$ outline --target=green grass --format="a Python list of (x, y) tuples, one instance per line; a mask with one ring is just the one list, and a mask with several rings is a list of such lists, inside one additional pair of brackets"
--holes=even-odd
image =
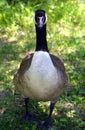
[[(54, 54), (59, 56), (63, 61), (65, 65), (67, 73), (68, 73), (70, 82), (68, 87), (62, 96), (60, 96), (55, 108), (53, 115), (53, 126), (52, 130), (85, 130), (85, 4), (84, 0), (53, 0), (55, 1), (50, 0), (46, 2), (45, 0), (41, 2), (37, 0), (33, 1), (29, 0), (28, 2), (25, 0), (12, 0), (11, 5), (9, 0), (1, 0), (0, 3), (0, 130), (36, 130), (38, 122), (23, 122), (21, 119), (25, 112), (23, 97), (20, 93), (15, 93), (15, 88), (12, 81), (14, 74), (19, 66), (22, 59), (29, 53), (33, 52), (35, 48), (35, 31), (33, 18), (35, 10), (40, 8), (45, 9), (48, 15), (47, 32), (47, 36), (48, 44), (50, 52)], [(40, 115), (40, 120), (45, 120), (49, 112), (48, 102), (40, 102), (30, 101), (30, 105), (29, 107), (30, 111), (34, 111)]]

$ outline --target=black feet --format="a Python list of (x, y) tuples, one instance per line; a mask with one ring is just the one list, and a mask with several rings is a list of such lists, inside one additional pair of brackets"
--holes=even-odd
[(46, 121), (41, 122), (38, 126), (38, 129), (41, 130), (51, 130), (52, 126), (52, 112), (53, 112), (56, 101), (55, 102), (51, 102), (50, 107), (50, 112), (48, 117)]
[(42, 121), (38, 126), (38, 130), (50, 130), (52, 127), (52, 123), (51, 119), (47, 119), (46, 121)]
[(29, 121), (27, 120), (32, 121), (30, 120), (34, 121), (38, 120), (38, 115), (33, 113), (29, 113), (28, 108), (29, 99), (27, 98), (25, 98), (25, 103), (26, 113), (23, 117), (23, 120), (27, 121), (25, 120)]
[[(52, 126), (52, 114), (56, 101), (55, 102), (51, 102), (50, 106), (50, 110), (49, 115), (47, 119), (47, 120), (42, 122), (38, 125), (37, 130), (51, 130)], [(23, 118), (26, 122), (26, 120), (29, 121), (27, 120), (31, 121), (35, 121), (39, 119), (38, 115), (30, 113), (29, 114), (28, 107), (29, 99), (27, 98), (25, 98), (25, 102), (26, 112), (25, 116)]]
[(39, 119), (38, 115), (33, 113), (33, 114), (28, 112), (28, 113), (24, 115), (22, 119), (25, 121), (37, 121)]

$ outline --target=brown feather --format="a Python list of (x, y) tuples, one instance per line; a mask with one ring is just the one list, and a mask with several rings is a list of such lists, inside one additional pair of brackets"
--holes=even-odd
[(68, 83), (68, 77), (65, 71), (65, 68), (63, 63), (60, 59), (59, 57), (58, 59), (58, 57), (51, 54), (50, 55), (51, 59), (56, 69), (58, 69), (62, 74), (62, 79), (64, 80), (64, 84), (63, 87), (66, 87)]
[(27, 55), (22, 61), (20, 65), (20, 67), (18, 71), (19, 75), (23, 75), (26, 71), (27, 70), (28, 70), (31, 64), (31, 63), (33, 56), (34, 53)]
[(27, 70), (28, 70), (31, 64), (32, 58), (34, 53), (30, 54), (28, 54), (22, 61), (19, 68), (15, 74), (14, 77), (13, 81), (17, 89), (18, 88), (19, 90), (19, 86), (22, 84), (23, 78), (23, 76), (26, 71)]
[(51, 59), (55, 67), (60, 70), (65, 71), (65, 68), (63, 63), (58, 57), (51, 54), (50, 55)]

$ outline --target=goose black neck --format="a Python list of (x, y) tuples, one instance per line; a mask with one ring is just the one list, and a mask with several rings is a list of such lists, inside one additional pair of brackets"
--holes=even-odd
[(50, 52), (48, 50), (46, 36), (46, 25), (44, 25), (41, 29), (36, 26), (38, 25), (35, 25), (36, 29), (36, 50), (34, 51), (45, 51)]

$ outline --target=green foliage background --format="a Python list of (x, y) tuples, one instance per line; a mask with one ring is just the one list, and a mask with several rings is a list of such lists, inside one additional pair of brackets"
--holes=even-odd
[[(18, 92), (15, 96), (15, 90), (12, 79), (14, 74), (16, 71), (21, 61), (27, 54), (32, 52), (35, 48), (35, 28), (33, 19), (35, 10), (40, 9), (44, 9), (48, 15), (47, 30), (47, 39), (50, 52), (54, 54), (59, 56), (63, 61), (65, 65), (67, 72), (69, 76), (69, 85), (67, 89), (64, 93), (59, 99), (56, 105), (53, 116), (53, 122), (54, 124), (52, 130), (85, 130), (85, 1), (83, 0), (41, 0), (0, 0), (0, 129), (3, 130), (36, 130), (37, 122), (23, 122), (20, 120), (25, 111), (24, 109), (23, 98)], [(42, 120), (46, 118), (49, 111), (48, 107), (48, 103), (38, 102), (31, 101), (29, 109), (39, 114)]]

